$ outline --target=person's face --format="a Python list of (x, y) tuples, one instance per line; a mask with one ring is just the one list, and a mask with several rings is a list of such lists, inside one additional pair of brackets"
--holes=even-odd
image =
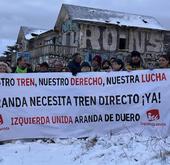
[(159, 67), (162, 68), (167, 68), (169, 64), (169, 61), (162, 57), (160, 57), (159, 60)]
[(76, 62), (80, 64), (82, 59), (80, 55), (77, 55), (75, 59)]
[(136, 64), (140, 62), (140, 57), (138, 56), (133, 56), (132, 59), (132, 63)]
[(81, 68), (81, 72), (90, 72), (91, 71), (90, 67), (86, 66), (85, 66)]
[(117, 63), (117, 62), (113, 62), (112, 65), (112, 69), (115, 71), (119, 71), (121, 67), (122, 66)]
[(44, 66), (41, 66), (40, 68), (40, 72), (48, 72), (48, 67)]
[(6, 70), (7, 70), (6, 66), (2, 65), (0, 65), (0, 73), (7, 73)]
[(97, 71), (100, 67), (98, 62), (95, 60), (93, 60), (92, 63), (92, 65), (91, 65), (93, 69), (93, 71)]
[(92, 61), (92, 65), (93, 67), (97, 66), (98, 68), (99, 65), (97, 61), (95, 60)]
[(55, 65), (54, 68), (55, 72), (61, 72), (63, 68), (63, 66), (58, 64), (59, 65)]
[(102, 69), (109, 69), (110, 66), (108, 62), (105, 62), (102, 67)]
[(26, 68), (27, 66), (25, 59), (23, 59), (20, 61), (19, 62), (18, 64), (20, 68)]
[(110, 61), (111, 64), (116, 61), (115, 60), (113, 57)]
[(40, 71), (40, 65), (37, 65), (35, 69), (35, 71)]

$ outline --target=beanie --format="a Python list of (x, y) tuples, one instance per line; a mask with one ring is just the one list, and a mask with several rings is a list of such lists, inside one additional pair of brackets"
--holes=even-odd
[(97, 55), (93, 58), (93, 62), (94, 60), (97, 61), (100, 66), (102, 61), (102, 60), (101, 56)]
[(136, 51), (132, 51), (131, 53), (131, 57), (136, 57), (134, 56), (140, 57), (140, 52)]

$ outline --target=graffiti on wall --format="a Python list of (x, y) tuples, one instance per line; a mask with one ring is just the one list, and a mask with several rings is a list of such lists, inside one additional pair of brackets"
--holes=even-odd
[(164, 44), (164, 48), (166, 52), (170, 55), (170, 32), (166, 32), (165, 35)]
[[(81, 38), (81, 48), (93, 49), (98, 50), (112, 51), (119, 50), (120, 40), (122, 34), (120, 34), (119, 30), (114, 27), (109, 27), (107, 28), (103, 27), (86, 25), (82, 25), (81, 28), (82, 35)], [(163, 35), (161, 32), (152, 30), (148, 31), (143, 31), (132, 29), (130, 29), (127, 33), (127, 29), (124, 33), (124, 42), (126, 42), (126, 47), (124, 48), (130, 52), (134, 50), (136, 50), (142, 53), (147, 52), (162, 52), (163, 50)]]
[(74, 31), (78, 31), (78, 27), (76, 23), (74, 23), (70, 20), (66, 20), (63, 24), (62, 27), (62, 31), (63, 33), (68, 32)]
[[(108, 53), (108, 52), (90, 51), (91, 50), (87, 51), (82, 54), (84, 58), (84, 60), (89, 62), (90, 63), (91, 63), (93, 58), (94, 58), (94, 56), (98, 55), (102, 57), (102, 61), (106, 60), (110, 60), (112, 57), (120, 59), (123, 61), (124, 61), (125, 64), (130, 63), (131, 59), (131, 53), (129, 52), (112, 52)], [(162, 53), (158, 53), (154, 52), (156, 53), (144, 52), (146, 53), (141, 53), (141, 59), (144, 66), (149, 69), (157, 68), (159, 67), (158, 62), (159, 56), (163, 54)]]
[(160, 53), (155, 53), (157, 52), (153, 53), (148, 53), (150, 52), (146, 53), (145, 53), (142, 55), (143, 59), (144, 62), (146, 67), (149, 68), (158, 68), (159, 67), (158, 62), (158, 58), (159, 60), (160, 55), (162, 55), (161, 51)]

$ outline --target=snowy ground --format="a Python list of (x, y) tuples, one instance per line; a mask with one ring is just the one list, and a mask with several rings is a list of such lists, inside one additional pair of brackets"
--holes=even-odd
[(79, 164), (86, 165), (155, 165), (170, 164), (170, 138), (157, 138), (145, 137), (140, 135), (124, 134), (118, 134), (120, 135), (115, 135), (97, 138), (95, 137), (86, 139), (54, 139), (55, 143), (50, 143), (39, 140), (35, 142), (26, 142), (16, 141), (12, 143), (7, 143), (0, 146), (0, 165), (81, 165)]

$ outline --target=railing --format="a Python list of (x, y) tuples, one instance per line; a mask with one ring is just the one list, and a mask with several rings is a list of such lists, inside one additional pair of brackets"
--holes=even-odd
[(41, 46), (40, 47), (33, 49), (35, 50), (30, 51), (33, 59), (36, 58), (41, 57), (39, 56), (44, 56), (51, 55), (58, 56), (62, 57), (60, 56), (68, 57), (72, 55), (78, 51), (78, 48), (76, 47), (71, 46), (55, 45), (51, 44), (53, 45), (49, 45)]

